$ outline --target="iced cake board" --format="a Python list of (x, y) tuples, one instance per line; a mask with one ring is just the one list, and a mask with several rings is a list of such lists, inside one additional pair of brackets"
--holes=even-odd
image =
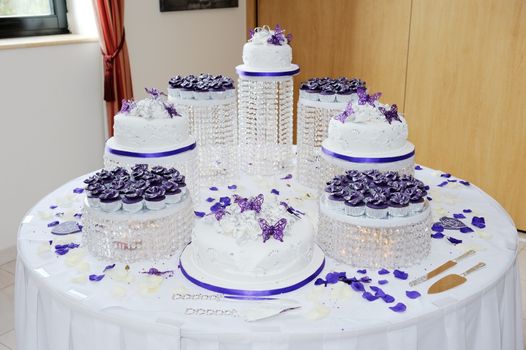
[(325, 265), (325, 258), (322, 250), (316, 245), (314, 245), (312, 261), (304, 269), (287, 278), (268, 282), (252, 282), (246, 283), (221, 279), (203, 270), (193, 261), (192, 244), (189, 244), (183, 251), (180, 258), (180, 268), (183, 275), (191, 282), (201, 287), (211, 291), (228, 295), (253, 296), (267, 296), (281, 294), (296, 290), (306, 285), (315, 279), (321, 272)]
[(267, 70), (259, 69), (256, 70), (247, 66), (243, 64), (236, 66), (236, 71), (241, 78), (246, 79), (269, 80), (273, 80), (286, 79), (292, 76), (299, 74), (300, 70), (299, 66), (295, 64), (291, 64), (289, 67), (282, 69)]

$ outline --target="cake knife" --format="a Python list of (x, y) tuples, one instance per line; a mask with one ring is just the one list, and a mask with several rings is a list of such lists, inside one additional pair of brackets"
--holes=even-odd
[(475, 250), (469, 250), (455, 259), (450, 260), (424, 275), (410, 282), (409, 286), (413, 287), (434, 277), (454, 266), (461, 260), (475, 254)]
[(487, 265), (483, 262), (479, 262), (478, 264), (472, 267), (466, 271), (460, 274), (450, 274), (442, 278), (433, 284), (428, 290), (428, 294), (434, 294), (443, 292), (449, 290), (462, 284), (467, 281), (467, 275), (476, 271)]

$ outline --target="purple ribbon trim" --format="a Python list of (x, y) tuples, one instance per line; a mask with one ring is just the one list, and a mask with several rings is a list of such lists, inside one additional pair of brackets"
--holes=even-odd
[(357, 157), (353, 157), (344, 155), (331, 151), (327, 149), (322, 146), (322, 152), (332, 157), (344, 160), (349, 162), (360, 163), (387, 163), (399, 161), (407, 159), (415, 155), (415, 151), (414, 150), (406, 154), (400, 156), (390, 157), (377, 158)]
[(245, 290), (225, 288), (212, 285), (198, 280), (188, 274), (184, 268), (181, 261), (179, 263), (182, 274), (191, 282), (203, 288), (219, 293), (227, 295), (236, 295), (249, 297), (268, 296), (280, 294), (290, 292), (300, 288), (311, 282), (315, 278), (320, 274), (323, 269), (325, 265), (325, 258), (322, 263), (318, 269), (312, 274), (308, 277), (302, 281), (290, 286), (282, 288), (267, 290)]
[(291, 76), (297, 74), (301, 71), (300, 70), (299, 68), (290, 71), (278, 72), (256, 72), (244, 71), (239, 69), (235, 69), (239, 75), (245, 76), (260, 77), (272, 77)]
[(107, 150), (109, 153), (121, 156), (140, 158), (158, 158), (171, 156), (185, 152), (196, 148), (196, 143), (194, 142), (193, 144), (180, 148), (173, 150), (161, 152), (151, 153), (147, 153), (131, 152), (122, 150), (114, 149), (107, 146)]

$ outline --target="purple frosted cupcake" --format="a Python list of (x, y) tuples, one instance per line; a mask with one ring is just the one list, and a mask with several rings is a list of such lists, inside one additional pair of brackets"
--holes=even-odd
[(408, 215), (410, 210), (409, 205), (409, 198), (405, 193), (395, 192), (389, 199), (389, 215), (397, 217), (404, 217)]
[(403, 193), (409, 197), (409, 202), (410, 212), (415, 214), (420, 212), (423, 210), (424, 206), (424, 192), (421, 190), (415, 187), (408, 187)]
[(163, 187), (165, 191), (166, 201), (167, 204), (174, 204), (180, 202), (182, 198), (182, 190), (180, 189), (178, 184), (174, 181), (168, 180), (170, 181), (167, 181), (163, 182), (162, 187)]
[(388, 213), (388, 209), (387, 198), (382, 192), (378, 191), (366, 198), (366, 206), (365, 210), (366, 216), (371, 218), (378, 219), (383, 219), (387, 217)]
[(338, 192), (342, 191), (342, 186), (333, 182), (328, 182), (327, 185), (324, 190), (327, 201), (328, 201), (330, 196), (334, 193), (338, 193)]
[(211, 95), (210, 93), (208, 84), (204, 82), (200, 82), (195, 86), (194, 91), (194, 98), (197, 100), (207, 100), (211, 99)]
[(357, 191), (352, 191), (349, 196), (345, 197), (345, 214), (352, 216), (361, 216), (365, 214), (365, 207), (364, 196), (361, 192)]
[(176, 98), (180, 98), (180, 92), (182, 88), (182, 84), (184, 80), (183, 77), (182, 77), (178, 75), (170, 79), (168, 85), (168, 96), (170, 96)]
[(121, 209), (122, 205), (121, 198), (119, 191), (112, 189), (106, 189), (99, 195), (101, 209), (106, 212), (115, 212)]
[(222, 100), (226, 98), (226, 90), (223, 86), (221, 81), (215, 81), (210, 88), (210, 94), (212, 99), (217, 100)]
[(347, 85), (341, 85), (341, 86), (337, 88), (336, 97), (336, 102), (344, 103), (348, 103), (351, 99), (352, 91)]
[(335, 90), (332, 86), (328, 85), (329, 86), (324, 86), (321, 90), (319, 96), (321, 102), (331, 103), (336, 101), (336, 94)]
[(99, 183), (95, 183), (88, 185), (86, 189), (87, 191), (87, 201), (90, 207), (99, 207), (100, 205), (100, 200), (99, 198), (102, 193), (105, 190), (104, 186)]
[(160, 210), (164, 208), (166, 204), (166, 200), (165, 191), (161, 186), (152, 186), (147, 189), (144, 193), (145, 204), (148, 209), (153, 210)]
[(234, 82), (231, 78), (227, 77), (223, 77), (222, 80), (222, 86), (225, 90), (225, 98), (231, 98), (235, 97), (235, 91)]
[(348, 196), (348, 191), (343, 189), (339, 191), (331, 193), (328, 197), (328, 201), (327, 201), (329, 208), (336, 211), (343, 212), (345, 211), (345, 197)]
[(137, 213), (143, 209), (143, 205), (144, 199), (142, 195), (140, 190), (130, 189), (122, 196), (122, 206), (123, 210), (129, 213)]
[(186, 80), (181, 84), (180, 97), (183, 99), (193, 99), (194, 97), (194, 87), (195, 89), (194, 83), (188, 80)]

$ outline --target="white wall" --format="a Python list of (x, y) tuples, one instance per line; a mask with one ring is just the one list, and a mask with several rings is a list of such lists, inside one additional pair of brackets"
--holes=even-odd
[(246, 0), (240, 0), (237, 8), (168, 12), (160, 13), (158, 0), (133, 0), (126, 2), (125, 27), (128, 46), (130, 56), (135, 98), (145, 97), (144, 87), (156, 87), (166, 90), (169, 78), (176, 75), (207, 73), (228, 75), (235, 78), (235, 66), (242, 63), (242, 46), (246, 39), (246, 18)]
[(1, 170), (2, 198), (0, 206), (0, 254), (7, 254), (5, 250), (15, 245), (18, 225), (25, 212), (43, 196), (70, 179), (101, 167), (104, 140), (102, 94), (102, 69), (98, 42), (80, 44), (0, 50), (0, 113), (2, 125), (0, 129)]

